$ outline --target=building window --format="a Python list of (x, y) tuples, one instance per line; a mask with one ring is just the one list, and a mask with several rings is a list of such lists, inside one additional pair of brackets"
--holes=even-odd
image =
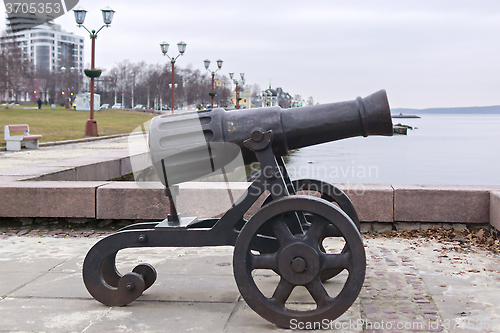
[(36, 33), (31, 33), (31, 37), (36, 37), (41, 36), (52, 37), (52, 38), (56, 35), (49, 33), (43, 32), (40, 32)]
[(32, 43), (49, 43), (54, 44), (54, 40), (46, 39), (38, 39), (36, 40), (31, 40)]
[(38, 68), (40, 68), (48, 70), (50, 69), (50, 50), (49, 46), (37, 46), (36, 49), (36, 63)]

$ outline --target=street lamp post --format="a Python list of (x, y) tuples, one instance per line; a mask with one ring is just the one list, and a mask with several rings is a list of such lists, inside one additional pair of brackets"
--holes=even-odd
[(163, 55), (168, 57), (169, 58), (171, 62), (172, 70), (171, 94), (171, 105), (172, 115), (174, 112), (174, 99), (175, 81), (174, 66), (175, 62), (179, 57), (180, 56), (184, 54), (186, 47), (187, 44), (181, 41), (177, 44), (179, 53), (176, 57), (172, 58), (167, 54), (169, 45), (168, 43), (164, 42), (160, 44)]
[[(172, 91), (172, 83), (169, 83), (169, 87)], [(176, 82), (174, 85), (174, 88), (177, 88), (178, 86), (178, 85)], [(160, 110), (162, 110), (161, 104), (160, 106)], [(173, 114), (173, 109), (172, 112)]]
[[(65, 108), (68, 109), (70, 108), (69, 101), (70, 96), (69, 95), (69, 73), (67, 73), (66, 78), (66, 85), (65, 100), (66, 98)], [(64, 67), (61, 67), (61, 71), (64, 75), (66, 72), (66, 67), (62, 66)], [(74, 67), (71, 67), (70, 69), (70, 73), (73, 73), (74, 69)]]
[(207, 70), (211, 73), (212, 81), (212, 89), (210, 94), (209, 94), (211, 97), (211, 109), (213, 109), (214, 105), (214, 98), (216, 95), (214, 91), (214, 89), (215, 75), (218, 70), (221, 69), (223, 62), (221, 59), (217, 60), (217, 64), (218, 68), (214, 71), (210, 71), (209, 68), (210, 64), (210, 60), (206, 59), (205, 61), (204, 59), (204, 65)]
[(107, 7), (101, 10), (103, 18), (104, 24), (101, 28), (96, 31), (94, 30), (90, 31), (83, 25), (87, 11), (83, 9), (77, 9), (73, 10), (78, 27), (82, 27), (88, 32), (89, 32), (92, 43), (91, 54), (91, 68), (84, 71), (86, 76), (90, 77), (90, 119), (86, 122), (85, 135), (88, 136), (97, 136), (98, 134), (96, 121), (94, 119), (94, 93), (95, 89), (94, 84), (94, 78), (101, 76), (101, 70), (95, 68), (95, 39), (97, 38), (97, 34), (105, 27), (109, 27), (112, 21), (115, 11)]
[[(239, 109), (239, 99), (240, 89), (239, 87), (240, 83), (238, 80), (234, 79), (233, 80), (234, 73), (230, 72), (232, 73), (229, 73), (230, 79), (232, 79), (236, 86), (235, 93), (236, 91), (236, 99), (235, 108), (238, 109)], [(245, 83), (244, 74), (245, 73), (240, 73), (241, 80), (241, 84), (243, 84)]]

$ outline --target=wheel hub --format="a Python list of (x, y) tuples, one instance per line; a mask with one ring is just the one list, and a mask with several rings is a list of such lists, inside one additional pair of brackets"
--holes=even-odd
[(301, 243), (295, 243), (287, 246), (283, 249), (279, 255), (279, 262), (278, 264), (281, 275), (290, 282), (295, 285), (304, 285), (312, 281), (320, 272), (320, 264), (319, 253), (307, 244)]
[(307, 271), (307, 265), (306, 261), (303, 258), (299, 257), (295, 257), (290, 264), (293, 271), (297, 273), (303, 273), (306, 269)]

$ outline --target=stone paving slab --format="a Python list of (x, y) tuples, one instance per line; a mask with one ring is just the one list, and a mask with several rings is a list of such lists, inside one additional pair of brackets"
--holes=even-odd
[(45, 272), (27, 272), (11, 271), (7, 269), (2, 264), (2, 269), (6, 269), (0, 273), (0, 298), (4, 298), (6, 295), (10, 294), (23, 287), (28, 283), (46, 274)]
[(82, 332), (100, 317), (104, 315), (110, 311), (108, 307), (96, 307), (92, 301), (88, 300), (60, 299), (34, 298), (12, 298), (8, 297), (0, 301), (0, 311), (1, 315), (0, 324), (0, 331), (11, 332)]
[(360, 221), (373, 222), (393, 222), (394, 218), (394, 192), (393, 187), (389, 184), (335, 184), (348, 195), (352, 202), (358, 214)]
[(417, 221), (422, 222), (444, 222), (467, 223), (489, 223), (490, 203), (489, 205), (490, 190), (496, 188), (495, 186), (487, 187), (475, 186), (415, 185), (393, 185), (394, 191), (394, 221), (409, 222)]
[(25, 178), (30, 177), (41, 176), (47, 174), (51, 174), (59, 172), (74, 170), (74, 168), (51, 166), (43, 165), (28, 166), (17, 168), (17, 167), (11, 170), (0, 170), (0, 175), (5, 176), (16, 176)]
[[(129, 149), (129, 143), (131, 146), (131, 151), (135, 154), (141, 152), (145, 149), (142, 136), (134, 136), (129, 139), (128, 137), (122, 137), (109, 139), (98, 141), (43, 147), (37, 150), (22, 150), (18, 152), (0, 151), (0, 176), (10, 176), (15, 175), (28, 177), (32, 178), (36, 176), (40, 177), (47, 174), (51, 174), (67, 170), (78, 171), (77, 168), (82, 168), (72, 178), (69, 174), (52, 179), (46, 177), (38, 180), (106, 180), (121, 176), (120, 171), (127, 171), (127, 164), (122, 168), (122, 159), (126, 159), (130, 154)], [(96, 174), (88, 171), (89, 165), (96, 164), (101, 164), (101, 168)]]
[(97, 218), (104, 219), (129, 219), (133, 218), (150, 219), (164, 219), (169, 213), (169, 200), (165, 195), (165, 189), (161, 183), (151, 182), (140, 184), (133, 182), (114, 182), (97, 189)]
[(108, 182), (64, 182), (24, 181), (18, 182), (14, 188), (8, 184), (0, 184), (0, 196), (2, 199), (2, 204), (0, 207), (0, 216), (7, 217), (84, 217), (95, 218), (96, 213), (95, 198), (96, 188)]
[(500, 230), (500, 191), (495, 191), (490, 193), (490, 224), (498, 230)]
[(81, 272), (75, 273), (56, 273), (50, 272), (33, 279), (28, 283), (14, 291), (7, 294), (6, 297), (25, 298), (33, 297), (40, 298), (53, 298), (76, 299), (92, 299), (92, 297), (87, 291), (84, 285)]
[[(139, 263), (148, 262), (158, 270), (158, 280), (137, 301), (125, 307), (109, 308), (94, 300), (85, 289), (81, 275), (82, 262), (88, 249), (99, 240), (95, 237), (83, 238), (26, 237), (4, 236), (0, 241), (0, 332), (174, 332), (202, 330), (208, 332), (258, 332), (285, 331), (267, 322), (250, 309), (240, 296), (232, 274), (232, 247), (188, 248), (160, 248), (125, 250), (117, 255), (117, 267), (123, 274)], [(500, 257), (484, 250), (457, 246), (459, 242), (438, 243), (424, 239), (410, 240), (398, 238), (364, 238), (367, 260), (367, 272), (365, 282), (358, 298), (347, 312), (324, 328), (343, 332), (498, 332), (500, 328)], [(257, 285), (266, 285), (271, 293), (277, 276), (273, 273), (258, 271), (255, 275)], [(307, 293), (298, 289), (291, 293), (295, 306), (308, 307), (313, 303)], [(342, 273), (324, 285), (332, 296), (341, 288), (347, 274)], [(338, 251), (342, 246), (338, 241), (327, 239), (324, 245), (328, 251)]]
[(234, 308), (234, 304), (229, 303), (173, 302), (138, 302), (125, 307), (113, 308), (105, 315), (94, 321), (84, 333), (121, 332), (129, 332), (133, 333), (142, 332), (158, 333), (171, 332), (223, 332), (226, 324)]
[(0, 183), (4, 183), (15, 182), (24, 178), (21, 176), (9, 175), (7, 176), (0, 176)]
[(240, 294), (233, 276), (212, 276), (214, 275), (203, 276), (191, 274), (167, 275), (159, 274), (160, 278), (141, 296), (141, 300), (148, 301), (165, 301), (217, 303), (234, 303), (238, 301)]

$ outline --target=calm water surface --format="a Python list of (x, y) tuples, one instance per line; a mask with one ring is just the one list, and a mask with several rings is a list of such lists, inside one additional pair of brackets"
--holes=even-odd
[(404, 119), (394, 118), (392, 122), (405, 124), (418, 128), (408, 131), (408, 135), (396, 135), (392, 137), (357, 137), (301, 149), (294, 152), (287, 164), (293, 178), (314, 178), (335, 183), (380, 183), (403, 184), (448, 184), (471, 185), (500, 185), (500, 115), (475, 114), (429, 115), (423, 114), (420, 119)]

